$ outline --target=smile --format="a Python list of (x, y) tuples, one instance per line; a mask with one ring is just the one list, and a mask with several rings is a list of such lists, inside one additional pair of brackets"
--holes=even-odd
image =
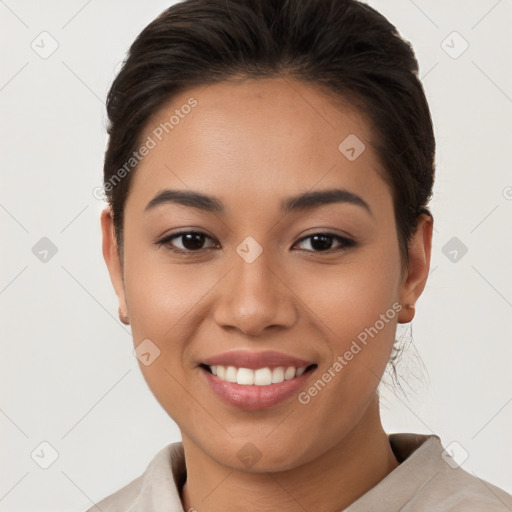
[(300, 376), (306, 371), (307, 367), (303, 366), (298, 368), (292, 366), (286, 367), (281, 366), (274, 368), (265, 367), (256, 369), (244, 368), (237, 368), (233, 366), (212, 365), (207, 367), (213, 375), (221, 380), (242, 385), (250, 385), (263, 386), (280, 383), (286, 380), (290, 380)]
[(251, 411), (271, 408), (300, 392), (312, 373), (318, 368), (317, 364), (310, 361), (274, 351), (254, 352), (243, 350), (234, 350), (203, 360), (198, 366), (210, 389), (223, 402), (234, 407)]

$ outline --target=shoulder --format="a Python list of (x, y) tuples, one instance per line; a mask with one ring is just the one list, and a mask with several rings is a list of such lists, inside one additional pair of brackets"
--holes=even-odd
[[(183, 468), (176, 466), (176, 460), (181, 461), (183, 456), (183, 449), (182, 442), (168, 444), (155, 455), (141, 475), (121, 488), (90, 507), (86, 512), (145, 512), (149, 510), (160, 512), (160, 506), (165, 505), (165, 511), (182, 512), (181, 503), (175, 477)], [(159, 498), (155, 501), (154, 496)]]
[[(435, 475), (431, 491), (425, 490), (426, 500), (430, 496), (437, 501), (441, 510), (451, 511), (480, 512), (484, 510), (488, 512), (512, 512), (512, 496), (496, 486), (457, 465), (453, 459), (445, 454), (445, 458), (439, 465), (439, 472)], [(421, 502), (421, 493), (417, 499)]]
[(426, 436), (426, 438), (416, 450), (412, 452), (404, 464), (404, 468), (421, 474), (416, 491), (403, 510), (404, 512), (430, 510), (434, 507), (436, 511), (451, 512), (459, 511), (470, 512), (508, 512), (512, 511), (512, 496), (496, 486), (480, 478), (476, 474), (465, 469), (454, 460), (449, 450), (445, 449), (439, 437), (435, 436)]
[(105, 512), (127, 512), (140, 494), (140, 491), (142, 486), (143, 474), (120, 489), (96, 503), (85, 512), (96, 512), (100, 511)]
[(497, 487), (458, 465), (451, 455), (450, 450), (445, 449), (438, 436), (406, 433), (389, 434), (389, 442), (400, 465), (374, 487), (348, 507), (344, 512), (380, 512), (384, 510), (406, 512), (512, 512), (512, 497), (503, 490)]

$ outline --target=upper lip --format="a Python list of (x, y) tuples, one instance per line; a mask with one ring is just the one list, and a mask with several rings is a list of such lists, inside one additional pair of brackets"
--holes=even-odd
[(225, 366), (233, 366), (239, 368), (255, 369), (269, 367), (269, 368), (282, 367), (288, 367), (292, 366), (297, 368), (306, 367), (315, 363), (276, 351), (264, 351), (256, 352), (244, 350), (233, 350), (216, 355), (203, 360), (203, 364), (210, 366), (216, 365)]

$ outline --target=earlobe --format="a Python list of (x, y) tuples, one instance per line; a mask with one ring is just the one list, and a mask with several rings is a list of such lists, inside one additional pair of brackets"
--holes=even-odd
[(433, 226), (433, 217), (427, 214), (423, 214), (419, 217), (417, 229), (410, 241), (409, 246), (409, 263), (407, 275), (402, 285), (400, 296), (400, 301), (403, 307), (398, 318), (398, 323), (408, 323), (414, 318), (415, 312), (415, 305), (425, 287), (429, 272), (431, 257), (432, 236)]
[(402, 305), (403, 307), (398, 317), (398, 322), (401, 323), (408, 323), (412, 321), (414, 317), (415, 313), (415, 307), (413, 304), (407, 303)]
[(129, 325), (128, 316), (128, 312), (124, 287), (123, 271), (119, 253), (117, 246), (113, 221), (113, 216), (110, 207), (106, 207), (101, 214), (102, 244), (102, 250), (104, 259), (107, 266), (113, 287), (118, 298), (119, 306), (119, 315), (120, 321), (126, 325)]
[(120, 306), (118, 310), (118, 315), (120, 320), (123, 324), (128, 325), (130, 324), (129, 319), (127, 315), (123, 313), (123, 312)]

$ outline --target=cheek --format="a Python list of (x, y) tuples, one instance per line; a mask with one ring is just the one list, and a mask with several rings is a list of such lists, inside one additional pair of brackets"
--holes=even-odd
[(180, 323), (192, 310), (194, 306), (200, 302), (202, 296), (216, 283), (215, 275), (208, 276), (195, 270), (200, 267), (192, 265), (181, 265), (164, 260), (162, 249), (156, 251), (146, 248), (136, 249), (134, 244), (126, 243), (125, 270), (125, 288), (133, 333), (139, 336), (163, 339), (167, 336), (170, 339), (180, 339), (175, 332), (180, 330)]
[[(339, 420), (344, 422), (350, 409), (354, 414), (375, 391), (387, 364), (394, 343), (399, 308), (398, 297), (400, 274), (397, 245), (385, 242), (375, 245), (370, 249), (362, 250), (346, 265), (319, 270), (309, 276), (309, 285), (305, 282), (301, 297), (308, 297), (305, 301), (313, 313), (312, 317), (327, 343), (330, 356), (323, 368), (319, 368), (318, 378), (328, 382), (329, 391), (323, 391), (321, 383), (316, 387), (321, 390), (322, 398), (312, 400), (311, 406), (322, 416), (321, 410), (335, 410), (339, 412)], [(318, 393), (312, 389), (312, 396)]]
[(187, 393), (189, 373), (187, 372), (190, 361), (186, 360), (188, 341), (193, 338), (199, 323), (195, 321), (200, 310), (201, 299), (217, 281), (214, 277), (203, 279), (194, 278), (192, 266), (184, 266), (162, 263), (161, 257), (158, 263), (149, 251), (131, 251), (126, 243), (125, 276), (125, 286), (134, 346), (149, 347), (149, 351), (158, 355), (147, 365), (143, 358), (139, 358), (139, 367), (148, 386), (159, 403), (174, 421), (181, 425), (184, 418), (194, 414), (197, 406)]
[(155, 345), (153, 350), (159, 355), (150, 365), (140, 364), (141, 370), (154, 393), (161, 387), (167, 387), (171, 384), (165, 370), (172, 368), (173, 374), (183, 374), (182, 357), (184, 347), (191, 334), (187, 315), (193, 314), (193, 306), (199, 302), (206, 291), (207, 283), (199, 283), (191, 280), (190, 270), (181, 270), (180, 266), (163, 263), (161, 258), (154, 257), (161, 251), (154, 251), (132, 241), (127, 237), (125, 245), (124, 279), (126, 295), (134, 346), (144, 343), (150, 346)]
[[(390, 309), (399, 296), (400, 268), (398, 261), (398, 248), (390, 244), (376, 244), (371, 248), (365, 248), (353, 254), (345, 262), (338, 265), (318, 267), (300, 273), (306, 277), (301, 278), (303, 288), (300, 295), (311, 310), (340, 341), (334, 343), (336, 349), (342, 349), (347, 340), (355, 338), (358, 334), (374, 324), (384, 314)], [(393, 308), (388, 317), (395, 317)], [(387, 332), (391, 329), (383, 329)]]
[[(335, 265), (309, 261), (296, 266), (283, 267), (281, 276), (299, 298), (302, 320), (310, 320), (325, 332), (325, 339), (331, 340), (330, 345), (333, 356), (344, 353), (347, 345), (367, 329), (372, 327), (396, 300), (399, 280), (399, 260), (398, 243), (383, 236), (353, 253), (345, 255)], [(136, 345), (146, 338), (173, 345), (175, 357), (186, 349), (186, 341), (208, 313), (203, 307), (208, 301), (208, 293), (212, 291), (229, 265), (225, 268), (208, 262), (192, 264), (166, 260), (163, 247), (157, 251), (151, 250), (127, 236), (125, 248), (125, 287), (133, 336)], [(384, 338), (393, 329), (387, 322), (380, 335)], [(298, 301), (291, 292), (288, 301)]]

